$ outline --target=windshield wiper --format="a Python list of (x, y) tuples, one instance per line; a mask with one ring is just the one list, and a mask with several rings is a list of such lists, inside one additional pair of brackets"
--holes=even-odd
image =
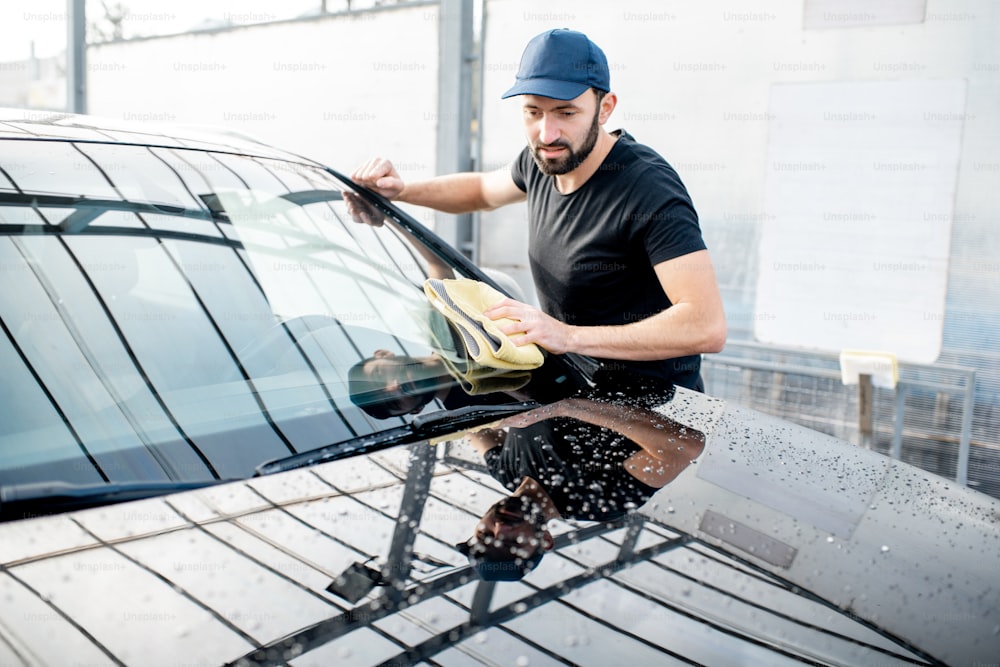
[(432, 438), (436, 436), (455, 433), (476, 426), (480, 426), (503, 417), (516, 414), (540, 407), (540, 404), (534, 401), (526, 401), (513, 404), (487, 405), (476, 405), (415, 416), (409, 426), (422, 438)]
[(505, 417), (539, 407), (537, 402), (528, 401), (511, 404), (479, 405), (439, 411), (414, 417), (408, 424), (343, 441), (260, 464), (256, 469), (255, 475), (260, 476), (308, 466), (400, 445), (452, 435), (477, 427), (481, 427)]
[(88, 484), (75, 484), (63, 481), (37, 482), (0, 486), (0, 522), (77, 510), (148, 498), (235, 481), (230, 479), (184, 482), (167, 480)]
[[(53, 514), (143, 499), (231, 482), (237, 479), (186, 481), (165, 480), (87, 484), (78, 484), (62, 481), (33, 482), (0, 486), (0, 522)], [(275, 473), (395, 446), (446, 436), (454, 436), (463, 431), (484, 426), (510, 415), (521, 413), (539, 406), (535, 401), (510, 404), (471, 406), (417, 416), (408, 424), (260, 464), (256, 469), (255, 476)]]

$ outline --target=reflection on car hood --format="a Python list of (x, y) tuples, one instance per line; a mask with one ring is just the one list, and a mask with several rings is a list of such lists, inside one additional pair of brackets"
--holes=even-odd
[[(610, 522), (550, 521), (557, 545), (521, 583), (481, 582), (454, 545), (468, 537), (483, 511), (507, 491), (489, 475), (480, 456), (460, 437), (429, 446), (427, 442), (197, 491), (0, 526), (0, 629), (1, 662), (99, 663), (154, 664), (158, 659), (213, 664), (408, 664), (441, 660), (457, 649), (471, 662), (541, 662), (661, 664), (670, 657), (699, 664), (971, 664), (988, 662), (997, 656), (1000, 600), (995, 569), (1000, 556), (999, 502), (880, 455), (703, 395), (678, 389), (650, 407), (662, 421), (705, 436), (702, 453), (625, 520)], [(552, 419), (569, 420), (579, 441), (615, 431), (566, 416), (573, 407), (547, 405)], [(586, 399), (633, 410), (610, 392)], [(676, 444), (677, 431), (664, 427), (661, 445)]]

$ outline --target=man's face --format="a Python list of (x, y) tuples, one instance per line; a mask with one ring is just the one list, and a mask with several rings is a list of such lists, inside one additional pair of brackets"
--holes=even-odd
[(594, 90), (588, 90), (575, 99), (566, 101), (531, 95), (522, 96), (523, 121), (531, 153), (541, 171), (547, 175), (564, 175), (576, 169), (591, 153), (598, 139), (600, 127), (598, 102)]
[(385, 398), (385, 406), (392, 414), (399, 415), (419, 410), (431, 400), (440, 383), (440, 379), (432, 374), (422, 360), (410, 356), (396, 355), (386, 350), (377, 350), (374, 356), (365, 363), (363, 369), (367, 379), (382, 386)]
[(491, 560), (511, 560), (515, 558), (528, 559), (546, 548), (546, 542), (552, 539), (545, 527), (545, 520), (537, 510), (527, 500), (517, 496), (509, 496), (499, 501), (489, 508), (477, 525), (471, 543), (474, 555)]

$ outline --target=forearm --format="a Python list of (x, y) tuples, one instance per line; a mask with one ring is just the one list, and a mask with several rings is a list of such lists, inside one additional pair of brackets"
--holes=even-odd
[[(484, 311), (485, 316), (495, 320), (504, 320), (500, 329), (519, 345), (534, 343), (553, 353), (572, 352), (600, 358), (641, 361), (660, 360), (721, 351), (726, 340), (726, 325), (723, 305), (706, 251), (699, 251), (674, 260), (660, 263), (655, 268), (664, 292), (673, 304), (661, 312), (638, 321), (612, 326), (583, 326), (564, 323), (530, 305), (505, 298)], [(625, 312), (622, 319), (629, 320), (629, 313)]]
[(648, 409), (587, 400), (569, 399), (558, 404), (556, 408), (561, 415), (575, 418), (625, 435), (652, 457), (664, 463), (685, 465), (700, 454), (704, 447), (704, 435), (699, 431), (685, 427)]
[(490, 208), (484, 197), (480, 175), (476, 173), (459, 173), (435, 177), (427, 180), (407, 183), (402, 191), (395, 199), (403, 202), (435, 209), (446, 213), (461, 214)]
[(700, 310), (693, 304), (681, 303), (653, 316), (628, 324), (612, 326), (569, 326), (567, 350), (597, 358), (643, 361), (667, 359), (703, 353), (720, 351), (724, 343), (726, 334), (724, 317), (719, 314)]

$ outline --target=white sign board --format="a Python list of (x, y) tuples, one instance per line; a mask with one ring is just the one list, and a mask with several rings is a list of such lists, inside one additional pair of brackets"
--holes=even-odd
[(776, 85), (770, 94), (768, 155), (756, 298), (755, 337), (765, 343), (836, 351), (846, 348), (883, 350), (897, 355), (900, 360), (922, 363), (935, 362), (941, 349), (951, 230), (965, 106), (965, 81), (916, 80)]

